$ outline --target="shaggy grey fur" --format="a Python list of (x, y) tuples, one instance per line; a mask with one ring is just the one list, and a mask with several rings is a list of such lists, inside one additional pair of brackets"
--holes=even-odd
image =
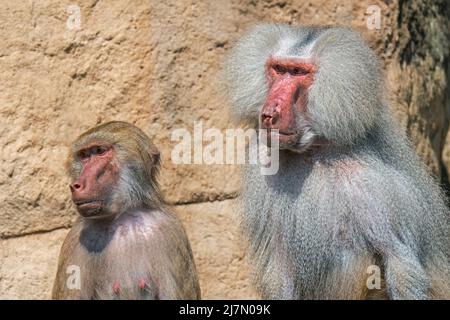
[[(280, 171), (274, 176), (262, 176), (257, 166), (247, 166), (242, 197), (244, 203), (243, 228), (249, 242), (249, 252), (254, 264), (255, 282), (263, 298), (300, 299), (348, 299), (378, 297), (397, 299), (450, 298), (449, 212), (440, 188), (414, 153), (404, 133), (399, 130), (385, 102), (382, 78), (377, 58), (364, 42), (359, 34), (345, 28), (298, 28), (281, 25), (263, 25), (255, 28), (238, 43), (224, 64), (224, 76), (227, 93), (231, 99), (232, 113), (238, 121), (257, 127), (268, 88), (265, 75), (265, 63), (269, 57), (301, 57), (319, 66), (310, 90), (306, 112), (298, 114), (297, 123), (308, 122), (310, 135), (314, 141), (327, 141), (318, 147), (312, 142), (298, 149), (280, 151)], [(371, 265), (377, 265), (381, 268), (383, 279), (381, 290), (367, 289), (366, 282), (369, 276), (366, 269)]]

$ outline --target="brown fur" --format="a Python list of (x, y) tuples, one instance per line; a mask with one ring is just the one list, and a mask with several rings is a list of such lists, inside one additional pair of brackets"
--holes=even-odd
[[(107, 199), (115, 204), (104, 203), (98, 217), (90, 218), (80, 217), (71, 230), (65, 240), (60, 253), (59, 264), (52, 295), (54, 299), (200, 299), (200, 289), (194, 261), (189, 242), (183, 227), (176, 217), (164, 206), (159, 193), (156, 179), (159, 166), (159, 152), (144, 133), (133, 125), (123, 122), (111, 122), (89, 130), (83, 134), (74, 142), (68, 162), (68, 169), (73, 179), (77, 179), (83, 167), (78, 155), (80, 150), (87, 146), (109, 144), (113, 146), (114, 161), (121, 173), (119, 181), (113, 188), (106, 188), (112, 192)], [(66, 283), (71, 275), (67, 273), (69, 266), (77, 266), (80, 272), (80, 289), (69, 288)], [(102, 211), (107, 211), (113, 215), (101, 216)]]

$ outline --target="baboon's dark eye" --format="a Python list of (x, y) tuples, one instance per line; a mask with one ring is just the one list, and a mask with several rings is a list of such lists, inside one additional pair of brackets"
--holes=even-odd
[(308, 73), (304, 70), (300, 68), (294, 68), (290, 70), (290, 74), (297, 76), (304, 75)]
[(286, 68), (280, 65), (275, 65), (272, 67), (275, 72), (279, 74), (283, 74), (286, 73), (287, 69), (286, 71)]
[(83, 160), (89, 158), (89, 154), (86, 150), (83, 150), (79, 151), (77, 155), (79, 159)]
[(107, 148), (102, 146), (98, 146), (100, 147), (96, 147), (95, 154), (100, 155), (104, 154), (107, 150)]

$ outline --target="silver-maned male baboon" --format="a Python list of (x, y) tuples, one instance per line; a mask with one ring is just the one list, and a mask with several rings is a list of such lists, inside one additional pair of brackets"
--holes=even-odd
[[(377, 296), (398, 299), (448, 298), (450, 294), (449, 243), (449, 214), (443, 195), (438, 186), (418, 159), (390, 113), (384, 98), (383, 83), (377, 58), (357, 33), (344, 28), (312, 27), (299, 28), (276, 25), (264, 25), (256, 28), (241, 40), (232, 51), (224, 66), (226, 89), (232, 104), (232, 114), (241, 121), (268, 132), (269, 141), (278, 140), (280, 148), (279, 171), (276, 175), (261, 175), (258, 167), (250, 166), (246, 169), (243, 195), (244, 205), (243, 226), (249, 241), (249, 251), (255, 265), (255, 282), (263, 298), (314, 299), (357, 299)], [(366, 284), (374, 269), (372, 265), (379, 266), (382, 275), (381, 290), (374, 289)]]

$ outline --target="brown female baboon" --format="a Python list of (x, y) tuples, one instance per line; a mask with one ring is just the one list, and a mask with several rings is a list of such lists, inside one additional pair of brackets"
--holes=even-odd
[(195, 266), (189, 242), (181, 224), (177, 219), (162, 203), (156, 178), (159, 167), (159, 152), (146, 135), (139, 128), (124, 122), (110, 122), (92, 129), (81, 135), (73, 144), (68, 163), (69, 170), (73, 181), (70, 186), (73, 201), (81, 216), (69, 233), (61, 249), (58, 271), (54, 285), (53, 299), (200, 299), (200, 290)]

